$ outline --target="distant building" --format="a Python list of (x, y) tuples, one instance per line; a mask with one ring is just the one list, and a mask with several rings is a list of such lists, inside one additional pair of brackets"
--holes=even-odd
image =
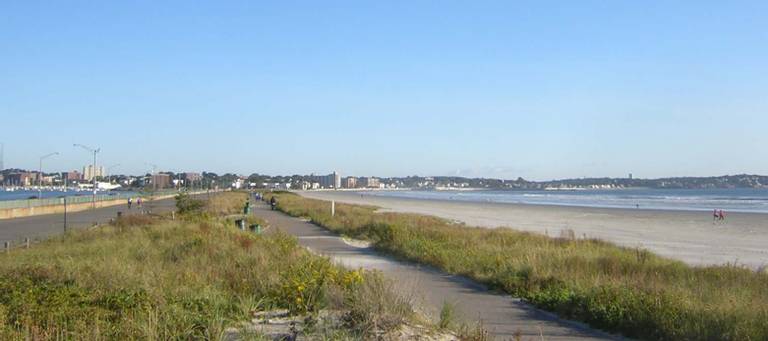
[(171, 187), (171, 179), (169, 174), (164, 174), (160, 173), (151, 176), (151, 181), (153, 188), (159, 189)]
[(103, 166), (96, 167), (94, 171), (94, 169), (93, 165), (90, 165), (83, 167), (83, 179), (88, 181), (92, 180), (94, 176), (98, 178), (99, 177), (104, 177), (105, 175), (105, 171)]
[(183, 181), (184, 179), (187, 184), (189, 184), (202, 181), (203, 179), (202, 175), (199, 173), (187, 172), (182, 174)]
[(45, 176), (42, 176), (42, 184), (47, 185), (54, 184), (58, 178), (58, 176), (56, 175), (49, 175)]
[(199, 173), (191, 172), (186, 172), (182, 174), (181, 175), (180, 177), (183, 181), (183, 185), (191, 187), (197, 185), (201, 185), (203, 180), (203, 176)]
[(239, 178), (237, 179), (231, 183), (230, 187), (234, 189), (238, 189), (243, 188), (243, 186), (245, 183), (245, 179), (241, 178)]
[(313, 189), (312, 188), (312, 183), (308, 181), (301, 181), (298, 185), (298, 189), (305, 190)]
[(130, 186), (135, 183), (137, 185), (138, 185), (142, 182), (140, 178), (128, 177), (125, 178), (120, 180), (119, 183), (123, 185), (124, 186)]
[(372, 177), (364, 177), (366, 178), (362, 178), (361, 185), (361, 187), (370, 188), (379, 188), (380, 186), (380, 182), (378, 178)]
[(338, 173), (334, 171), (333, 173), (325, 176), (316, 176), (317, 181), (322, 188), (332, 188), (337, 189), (341, 188), (341, 177)]
[(356, 188), (357, 186), (357, 178), (355, 177), (350, 177), (352, 176), (344, 178), (343, 185), (344, 188)]
[(321, 188), (331, 188), (332, 186), (333, 181), (332, 177), (330, 175), (326, 176), (317, 176), (316, 179), (318, 183), (319, 183)]
[(291, 183), (283, 183), (275, 182), (273, 183), (265, 183), (265, 187), (269, 189), (280, 190), (289, 190), (291, 187)]
[(32, 172), (18, 172), (16, 173), (7, 174), (7, 175), (4, 179), (4, 184), (11, 186), (30, 186), (34, 184), (37, 178), (37, 174)]
[(62, 178), (68, 181), (77, 181), (83, 179), (83, 174), (82, 174), (76, 170), (74, 170), (70, 172), (63, 172), (62, 174)]

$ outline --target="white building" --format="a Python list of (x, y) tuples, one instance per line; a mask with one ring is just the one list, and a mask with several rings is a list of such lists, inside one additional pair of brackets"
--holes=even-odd
[(381, 186), (379, 179), (374, 177), (365, 177), (361, 179), (362, 187), (369, 188), (380, 188)]
[(265, 183), (265, 187), (268, 189), (279, 190), (290, 190), (291, 186), (291, 183), (287, 182), (285, 183), (281, 183), (275, 182), (273, 183)]
[(302, 181), (300, 184), (301, 191), (302, 190), (307, 190), (311, 188), (312, 186), (312, 184), (310, 182), (306, 181)]
[(239, 189), (243, 187), (244, 182), (243, 179), (238, 179), (233, 182), (232, 183), (230, 187), (235, 189)]
[(95, 173), (94, 170), (93, 165), (90, 165), (83, 167), (83, 179), (88, 181), (92, 180), (94, 176), (97, 177), (104, 177), (105, 175), (105, 171), (103, 166), (97, 167), (95, 169)]

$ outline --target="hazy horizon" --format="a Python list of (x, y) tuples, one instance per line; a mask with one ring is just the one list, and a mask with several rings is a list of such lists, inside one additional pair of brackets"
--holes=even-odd
[(39, 157), (54, 151), (62, 154), (45, 160), (44, 171), (80, 169), (91, 162), (91, 154), (72, 146), (75, 142), (101, 148), (100, 165), (122, 164), (113, 173), (141, 174), (156, 164), (159, 170), (276, 174), (326, 174), (335, 170), (344, 175), (407, 176), (412, 174), (539, 180), (590, 177), (624, 177), (651, 178), (737, 174), (768, 174), (768, 159), (764, 158), (768, 121), (768, 2), (749, 1), (732, 4), (693, 1), (625, 3), (583, 2), (364, 3), (352, 2), (254, 3), (240, 0), (224, 3), (140, 2), (127, 3), (23, 2), (0, 4), (0, 111), (6, 168), (37, 169)]

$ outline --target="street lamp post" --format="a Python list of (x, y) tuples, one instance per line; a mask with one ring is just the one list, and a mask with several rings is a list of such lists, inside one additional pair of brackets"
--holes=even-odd
[(93, 203), (93, 207), (95, 210), (96, 194), (97, 187), (96, 180), (96, 167), (97, 153), (100, 152), (100, 148), (93, 148), (80, 144), (74, 144), (73, 147), (79, 147), (93, 153), (93, 160), (92, 169), (93, 187), (93, 194), (92, 199)]
[(107, 168), (108, 180), (111, 186), (111, 177), (112, 175), (111, 170), (116, 167), (118, 167), (121, 165), (119, 164), (116, 164), (112, 165)]
[(38, 184), (38, 199), (42, 199), (42, 164), (43, 160), (47, 158), (55, 155), (59, 155), (59, 153), (58, 152), (54, 152), (41, 156), (39, 160)]
[(152, 181), (153, 189), (153, 196), (155, 191), (156, 193), (157, 187), (156, 182), (157, 178), (156, 175), (157, 165), (150, 163), (144, 163), (147, 165), (152, 166), (151, 181)]

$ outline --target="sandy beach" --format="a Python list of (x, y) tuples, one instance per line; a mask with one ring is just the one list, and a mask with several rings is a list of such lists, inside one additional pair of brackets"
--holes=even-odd
[(729, 263), (736, 263), (756, 269), (768, 264), (768, 214), (742, 213), (733, 213), (728, 216), (726, 222), (714, 224), (710, 212), (592, 208), (559, 206), (468, 202), (398, 198), (339, 191), (303, 191), (300, 195), (311, 198), (356, 204), (374, 205), (390, 211), (424, 214), (460, 221), (468, 225), (492, 228), (504, 227), (556, 236), (564, 230), (573, 230), (577, 237), (598, 238), (624, 246), (645, 248), (660, 255), (680, 260), (693, 265), (717, 265)]

